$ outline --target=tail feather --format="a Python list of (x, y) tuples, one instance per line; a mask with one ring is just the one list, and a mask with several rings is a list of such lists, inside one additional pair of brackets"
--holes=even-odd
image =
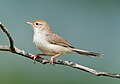
[(101, 57), (101, 54), (100, 53), (88, 51), (84, 50), (76, 49), (72, 49), (72, 51), (77, 52), (79, 54), (88, 56), (95, 57)]

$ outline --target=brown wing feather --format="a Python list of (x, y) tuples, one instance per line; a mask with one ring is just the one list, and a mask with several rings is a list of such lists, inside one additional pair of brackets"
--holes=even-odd
[(63, 46), (63, 47), (74, 48), (67, 40), (65, 40), (61, 37), (54, 33), (52, 33), (52, 34), (48, 36), (48, 42), (50, 42), (52, 44)]

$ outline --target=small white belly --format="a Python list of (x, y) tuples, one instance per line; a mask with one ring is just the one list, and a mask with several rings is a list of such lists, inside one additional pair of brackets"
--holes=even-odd
[(48, 55), (54, 55), (60, 53), (64, 54), (67, 53), (71, 52), (72, 51), (64, 47), (52, 44), (48, 43), (35, 43), (38, 48), (39, 49), (44, 53)]
[(50, 56), (60, 53), (63, 54), (67, 53), (72, 52), (71, 50), (65, 47), (64, 47), (57, 45), (51, 44), (44, 39), (34, 39), (33, 41), (38, 49), (47, 55), (51, 55)]

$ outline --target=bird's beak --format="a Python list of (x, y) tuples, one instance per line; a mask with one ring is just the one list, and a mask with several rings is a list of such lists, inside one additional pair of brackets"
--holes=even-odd
[(26, 24), (28, 24), (32, 25), (32, 22), (26, 22)]

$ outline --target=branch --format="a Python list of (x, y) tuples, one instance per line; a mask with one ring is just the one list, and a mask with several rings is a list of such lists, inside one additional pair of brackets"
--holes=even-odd
[[(66, 61), (57, 59), (57, 60), (54, 61), (54, 64), (57, 64), (67, 66), (81, 70), (82, 70), (86, 72), (90, 73), (97, 76), (104, 76), (116, 78), (120, 78), (120, 74), (114, 74), (106, 72), (102, 72), (102, 71), (95, 70), (91, 68), (86, 67), (76, 63), (70, 61)], [(12, 53), (17, 54), (20, 56), (27, 57), (25, 58), (33, 59), (33, 57), (34, 55), (30, 53), (26, 52), (25, 51), (18, 48), (14, 46), (12, 37), (11, 36), (11, 35), (4, 25), (1, 23), (0, 22), (0, 26), (3, 31), (3, 33), (4, 31), (7, 36), (10, 42), (10, 47), (5, 45), (0, 45), (0, 51), (7, 51)], [(45, 59), (41, 57), (39, 57), (35, 60), (38, 62), (42, 64), (48, 64), (50, 60), (49, 59)]]
[(9, 40), (10, 44), (10, 48), (13, 53), (15, 51), (14, 46), (14, 42), (11, 36), (11, 35), (5, 26), (0, 22), (0, 26), (3, 31), (4, 32), (5, 32)]

